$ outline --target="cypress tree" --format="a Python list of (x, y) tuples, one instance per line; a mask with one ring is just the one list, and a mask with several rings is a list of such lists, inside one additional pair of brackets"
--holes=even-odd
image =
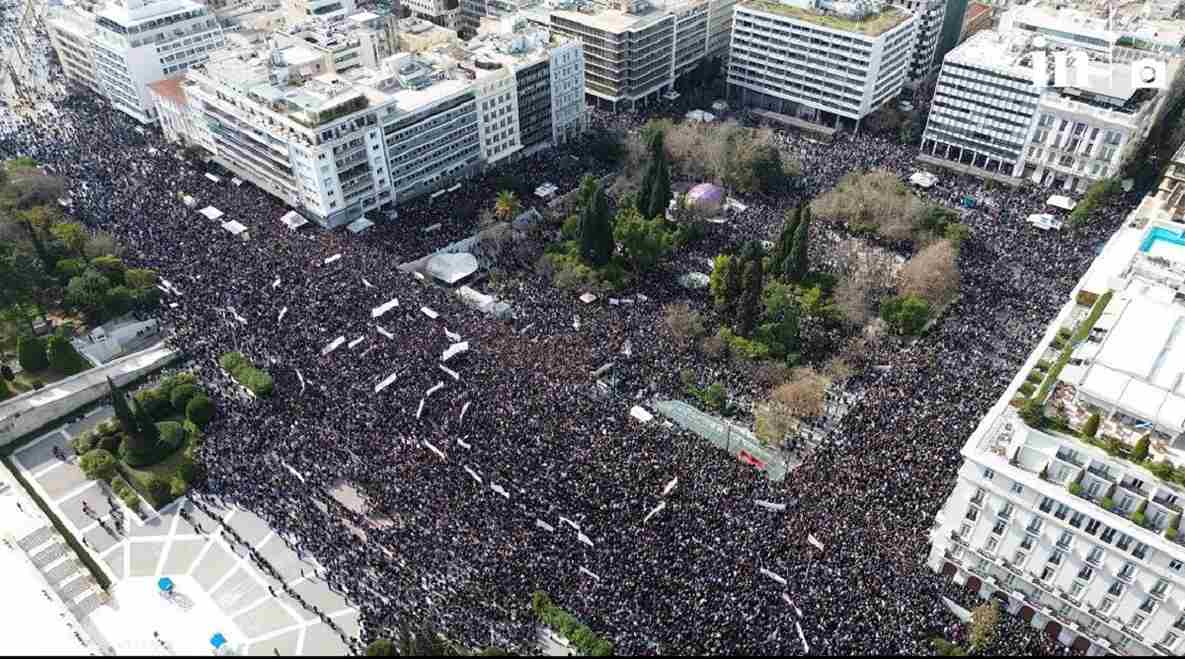
[(811, 218), (809, 209), (804, 209), (794, 235), (793, 244), (784, 267), (785, 275), (788, 279), (797, 282), (802, 280), (806, 275), (809, 263), (808, 257), (809, 229)]
[(649, 205), (645, 217), (652, 219), (656, 218), (666, 220), (666, 211), (672, 197), (669, 167), (666, 161), (665, 154), (661, 154), (653, 166), (655, 171), (653, 185), (650, 192)]
[(783, 225), (771, 259), (771, 274), (781, 276), (785, 274), (784, 263), (791, 251), (794, 235), (802, 210), (801, 208), (794, 208), (786, 212)]
[(729, 260), (729, 266), (725, 276), (725, 294), (722, 306), (724, 311), (729, 314), (733, 314), (737, 309), (743, 289), (744, 282), (743, 277), (745, 262), (742, 256), (738, 255)]
[(645, 171), (638, 194), (635, 200), (635, 208), (645, 216), (650, 208), (652, 193), (654, 186), (656, 173), (653, 166), (653, 161), (647, 167)]
[(585, 261), (590, 262), (594, 261), (596, 222), (596, 197), (601, 192), (598, 184), (593, 190), (590, 198), (582, 210), (580, 226), (580, 254)]
[(744, 265), (743, 280), (744, 289), (740, 301), (740, 306), (738, 314), (738, 333), (747, 338), (751, 336), (755, 327), (759, 314), (761, 299), (763, 274), (761, 258), (747, 260)]
[(49, 275), (53, 275), (56, 263), (52, 262), (45, 246), (38, 231), (34, 228), (32, 224), (26, 221), (24, 222), (26, 229), (29, 234), (32, 245), (37, 256), (42, 265), (44, 271)]
[(138, 430), (136, 423), (123, 392), (118, 388), (114, 384), (110, 377), (106, 377), (110, 393), (115, 414), (125, 432), (129, 434), (135, 434)]
[(598, 188), (595, 194), (591, 205), (593, 209), (593, 255), (592, 262), (598, 266), (603, 266), (610, 261), (615, 247), (607, 198), (602, 188)]

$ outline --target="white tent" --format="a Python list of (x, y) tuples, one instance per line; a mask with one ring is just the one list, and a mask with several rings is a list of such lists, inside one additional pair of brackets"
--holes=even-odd
[(192, 196), (188, 195), (183, 195), (182, 198), (183, 203), (188, 207), (193, 208), (196, 204), (196, 200)]
[(291, 230), (295, 230), (303, 226), (309, 221), (295, 211), (289, 211), (280, 218), (281, 222)]
[(1063, 225), (1062, 221), (1047, 213), (1033, 214), (1028, 216), (1027, 221), (1038, 229), (1046, 230), (1053, 229), (1061, 229)]
[(546, 200), (553, 196), (558, 190), (557, 186), (549, 182), (545, 182), (534, 190), (534, 194), (539, 197)]
[(718, 100), (713, 102), (711, 106), (714, 111), (719, 112), (723, 112), (729, 110), (729, 105), (726, 101), (722, 100)]
[(347, 229), (354, 234), (360, 234), (371, 228), (374, 224), (372, 221), (364, 217), (362, 217), (348, 224)]
[(938, 181), (937, 177), (931, 173), (922, 171), (918, 171), (911, 175), (909, 179), (910, 183), (923, 188), (930, 188)]
[(1047, 204), (1064, 210), (1071, 211), (1075, 208), (1076, 204), (1073, 200), (1066, 196), (1062, 195), (1053, 195), (1047, 200)]
[(249, 238), (248, 228), (236, 221), (232, 220), (221, 224), (222, 228), (230, 233), (234, 236), (247, 241)]
[(476, 257), (469, 253), (457, 253), (453, 254), (437, 254), (429, 258), (425, 267), (428, 274), (449, 285), (453, 285), (471, 275), (478, 269), (478, 263)]
[(653, 419), (653, 415), (640, 406), (635, 405), (630, 409), (630, 414), (633, 418), (642, 423), (647, 423)]
[(701, 110), (693, 110), (685, 113), (685, 118), (692, 121), (696, 121), (705, 123), (709, 123), (715, 120), (715, 116), (711, 113)]
[(218, 209), (212, 206), (208, 206), (198, 211), (198, 212), (210, 220), (217, 220), (225, 214)]

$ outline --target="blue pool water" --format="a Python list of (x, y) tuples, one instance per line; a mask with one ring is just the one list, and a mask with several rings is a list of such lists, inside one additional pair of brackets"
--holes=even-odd
[(1152, 245), (1159, 241), (1167, 242), (1174, 245), (1181, 246), (1185, 246), (1185, 236), (1183, 233), (1160, 227), (1156, 227), (1151, 230), (1142, 243), (1140, 247), (1140, 251), (1147, 252), (1151, 249)]

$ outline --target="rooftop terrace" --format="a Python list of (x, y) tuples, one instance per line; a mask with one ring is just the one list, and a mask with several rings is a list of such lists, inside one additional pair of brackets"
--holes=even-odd
[(858, 19), (820, 11), (801, 8), (772, 0), (746, 0), (742, 4), (746, 7), (759, 11), (776, 14), (831, 29), (850, 32), (855, 32), (874, 37), (879, 36), (903, 23), (911, 14), (894, 7), (885, 7), (881, 12)]

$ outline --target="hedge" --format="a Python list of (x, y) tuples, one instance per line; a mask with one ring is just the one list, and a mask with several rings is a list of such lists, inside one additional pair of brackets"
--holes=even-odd
[(1069, 361), (1075, 345), (1085, 339), (1105, 309), (1112, 297), (1114, 291), (1108, 291), (1096, 300), (1089, 315), (1072, 334), (1069, 341), (1062, 348), (1056, 361), (1047, 374), (1044, 381), (1032, 399), (1042, 403), (1056, 382), (1060, 372)]
[(204, 428), (209, 422), (213, 416), (214, 412), (214, 407), (209, 398), (202, 394), (200, 394), (190, 399), (186, 407), (185, 412), (187, 420), (191, 422), (198, 428)]
[(45, 342), (37, 336), (21, 336), (18, 340), (17, 350), (19, 363), (26, 372), (39, 371), (48, 367), (49, 363), (46, 354)]
[(612, 656), (614, 651), (613, 643), (592, 632), (587, 626), (582, 624), (570, 613), (554, 605), (548, 594), (542, 591), (535, 591), (532, 597), (532, 608), (537, 618), (544, 624), (566, 637), (582, 656)]
[(64, 375), (73, 375), (88, 369), (89, 365), (86, 361), (77, 351), (68, 338), (55, 335), (48, 339), (46, 351), (48, 364), (57, 372)]
[(169, 396), (173, 409), (179, 412), (184, 413), (189, 402), (192, 399), (202, 391), (194, 384), (182, 384), (173, 388)]
[(230, 352), (222, 355), (219, 359), (220, 366), (224, 369), (237, 381), (257, 396), (268, 396), (273, 392), (274, 384), (271, 375), (265, 371), (256, 367), (240, 352)]

